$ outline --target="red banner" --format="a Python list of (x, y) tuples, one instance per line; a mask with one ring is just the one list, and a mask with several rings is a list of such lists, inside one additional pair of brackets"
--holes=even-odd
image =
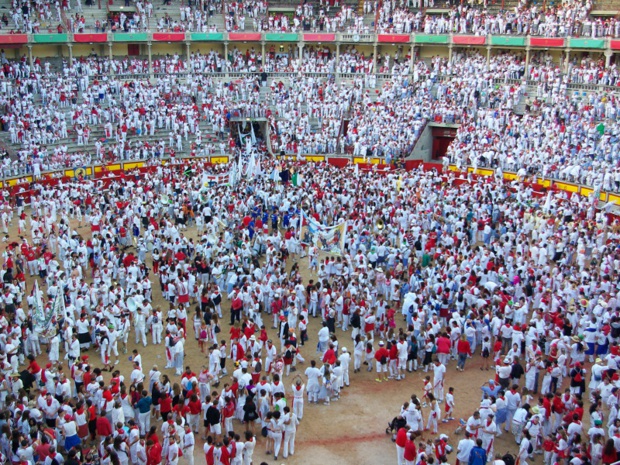
[(260, 41), (262, 37), (260, 33), (229, 33), (228, 38), (232, 41)]
[(529, 45), (533, 47), (564, 47), (564, 38), (537, 38), (533, 37), (529, 39)]
[(328, 158), (327, 160), (328, 164), (341, 168), (345, 167), (349, 163), (349, 159), (345, 158)]
[(408, 43), (410, 40), (410, 36), (407, 34), (378, 34), (378, 42), (383, 43)]
[(27, 34), (0, 34), (0, 45), (17, 44), (24, 44), (28, 43), (28, 39)]
[(107, 42), (107, 33), (96, 33), (92, 34), (84, 33), (75, 33), (74, 36), (74, 42), (81, 43), (103, 43)]
[(336, 37), (335, 34), (319, 33), (310, 33), (306, 34), (303, 34), (303, 40), (307, 42), (334, 42)]
[(610, 42), (610, 46), (612, 50), (620, 50), (620, 40), (611, 40)]
[(157, 41), (180, 42), (185, 40), (185, 35), (184, 31), (179, 33), (153, 33), (153, 40)]
[(465, 36), (454, 35), (452, 39), (452, 44), (463, 45), (484, 45), (486, 40), (486, 36), (469, 36), (465, 35)]

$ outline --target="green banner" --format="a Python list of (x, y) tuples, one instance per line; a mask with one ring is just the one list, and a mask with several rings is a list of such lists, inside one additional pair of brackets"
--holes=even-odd
[(148, 42), (148, 33), (124, 33), (118, 32), (113, 34), (114, 40), (116, 42)]
[(265, 33), (264, 37), (266, 41), (289, 42), (295, 42), (299, 40), (299, 35), (296, 33)]
[(448, 35), (442, 35), (416, 34), (414, 37), (414, 42), (420, 44), (448, 44)]
[(34, 43), (66, 43), (68, 40), (68, 34), (63, 33), (61, 34), (34, 34)]
[(221, 41), (225, 38), (223, 33), (206, 33), (198, 32), (196, 33), (191, 33), (191, 40), (194, 41)]
[(605, 39), (588, 39), (574, 38), (570, 38), (569, 43), (570, 48), (595, 49), (605, 49)]
[(506, 46), (514, 47), (516, 46), (518, 47), (525, 46), (525, 42), (526, 38), (524, 37), (499, 36), (498, 36), (491, 36), (491, 45)]

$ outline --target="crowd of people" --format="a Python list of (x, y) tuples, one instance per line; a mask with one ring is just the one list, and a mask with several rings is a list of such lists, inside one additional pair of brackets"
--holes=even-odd
[[(1, 157), (5, 175), (29, 168), (37, 180), (46, 170), (119, 160), (146, 159), (149, 173), (71, 183), (34, 183), (27, 192), (4, 193), (0, 219), (4, 240), (0, 326), (0, 459), (14, 463), (172, 465), (204, 454), (207, 465), (251, 464), (264, 454), (275, 459), (294, 456), (297, 428), (303, 428), (305, 404), (331, 405), (345, 395), (363, 395), (363, 379), (383, 384), (407, 380), (404, 402), (391, 423), (399, 465), (446, 463), (450, 449), (443, 425), (464, 435), (451, 445), (458, 463), (507, 465), (494, 442), (506, 431), (516, 440), (515, 455), (520, 465), (541, 454), (545, 464), (606, 465), (616, 462), (620, 454), (617, 381), (620, 328), (618, 308), (620, 222), (595, 199), (557, 191), (537, 192), (526, 182), (534, 175), (586, 184), (596, 191), (620, 191), (618, 101), (613, 92), (570, 93), (570, 83), (617, 85), (618, 70), (591, 55), (556, 63), (548, 52), (532, 53), (527, 65), (523, 53), (507, 52), (487, 56), (463, 49), (425, 62), (402, 51), (368, 57), (350, 45), (336, 54), (330, 46), (304, 47), (301, 57), (294, 46), (285, 54), (230, 47), (227, 58), (214, 51), (152, 58), (154, 72), (171, 75), (157, 80), (123, 79), (123, 75), (148, 73), (148, 60), (84, 57), (57, 69), (36, 59), (33, 71), (26, 60), (4, 63), (1, 85), (2, 124), (17, 155)], [(281, 165), (267, 154), (236, 150), (236, 161), (225, 167), (178, 163), (174, 154), (231, 153), (230, 119), (266, 117), (271, 151), (277, 154), (342, 154), (381, 158), (387, 163), (408, 156), (429, 121), (461, 125), (444, 161), (465, 173), (468, 166), (496, 168), (496, 176), (484, 180), (447, 171), (369, 171), (292, 163)], [(480, 407), (465, 411), (459, 377), (472, 370), (485, 372)], [(343, 225), (344, 238), (327, 246), (328, 236), (303, 231), (310, 218), (326, 231)], [(255, 17), (251, 6), (229, 5), (230, 18)], [(264, 72), (291, 72), (289, 81), (264, 80)], [(227, 82), (209, 75), (227, 70), (244, 76)], [(502, 171), (516, 171), (519, 181), (504, 185)], [(142, 364), (156, 352), (166, 365)], [(348, 83), (332, 79), (333, 73), (354, 75)], [(414, 371), (422, 371), (424, 382), (410, 383)], [(523, 79), (526, 75), (536, 85), (534, 96)], [(294, 171), (295, 183), (279, 176)], [(121, 354), (131, 353), (129, 371)], [(378, 84), (376, 73), (391, 75)]]
[[(270, 12), (266, 1), (180, 2), (178, 14), (170, 14), (169, 10), (159, 11), (150, 0), (140, 0), (127, 3), (132, 9), (94, 18), (91, 0), (82, 5), (81, 1), (36, 2), (31, 5), (20, 0), (12, 2), (10, 11), (1, 18), (0, 27), (16, 32), (38, 33), (53, 30), (79, 32), (138, 32), (142, 31), (173, 32), (216, 32), (221, 29), (230, 32), (240, 31), (299, 32), (392, 33), (526, 35), (553, 37), (620, 37), (620, 23), (615, 16), (590, 16), (593, 6), (590, 0), (572, 0), (559, 3), (540, 4), (522, 1), (513, 7), (491, 9), (486, 0), (477, 5), (472, 2), (447, 3), (447, 13), (429, 15), (426, 10), (435, 6), (433, 1), (394, 2), (364, 1), (361, 10), (357, 11), (357, 5), (324, 2), (318, 5), (303, 3), (297, 5), (293, 13)], [(89, 11), (93, 21), (86, 22), (85, 11)]]
[(555, 37), (620, 37), (620, 22), (615, 18), (589, 17), (592, 6), (591, 2), (579, 1), (567, 1), (557, 5), (545, 5), (523, 3), (514, 8), (508, 8), (495, 13), (466, 4), (451, 7), (449, 13), (440, 15), (425, 15), (422, 10), (413, 10), (401, 6), (397, 6), (396, 2), (383, 2), (378, 17), (377, 32), (384, 33), (464, 34), (487, 35), (525, 35)]
[[(618, 356), (617, 271), (618, 220), (597, 209), (592, 199), (557, 191), (537, 195), (528, 185), (428, 171), (371, 172), (300, 164), (282, 165), (264, 156), (255, 171), (246, 157), (238, 160), (240, 177), (230, 177), (231, 167), (209, 167), (200, 163), (152, 165), (149, 175), (114, 178), (103, 191), (93, 179), (67, 185), (33, 185), (28, 209), (21, 202), (6, 206), (0, 219), (8, 237), (3, 267), (2, 398), (6, 424), (0, 439), (0, 451), (11, 461), (88, 461), (92, 442), (101, 460), (113, 463), (193, 463), (194, 450), (204, 450), (208, 464), (251, 463), (261, 447), (276, 459), (294, 454), (297, 426), (303, 426), (304, 403), (332, 404), (343, 395), (353, 395), (364, 367), (381, 383), (409, 379), (412, 371), (430, 372), (401, 409), (394, 425), (399, 464), (448, 460), (445, 437), (427, 439), (444, 424), (464, 415), (464, 438), (454, 447), (458, 460), (481, 465), (494, 458), (493, 441), (506, 429), (515, 435), (520, 463), (541, 452), (551, 464), (576, 456), (605, 464), (616, 453), (617, 411), (616, 365)], [(458, 373), (474, 369), (497, 371), (483, 387), (481, 406), (469, 416), (459, 405)], [(325, 228), (344, 223), (345, 233), (337, 257), (323, 255), (324, 240), (299, 235), (301, 207)], [(166, 366), (143, 366), (143, 352), (159, 351)], [(131, 345), (131, 372), (119, 371), (120, 354)], [(284, 170), (296, 171), (297, 183), (276, 182)], [(202, 367), (188, 364), (195, 349), (207, 358)], [(36, 363), (42, 351), (47, 350), (47, 364)], [(53, 316), (41, 323), (39, 314)]]
[[(260, 50), (230, 47), (227, 58), (215, 51), (191, 53), (189, 61), (179, 54), (152, 57), (151, 69), (160, 77), (154, 82), (147, 80), (148, 60), (126, 58), (118, 60), (90, 56), (63, 63), (61, 70), (36, 58), (31, 71), (27, 59), (6, 63), (2, 70), (4, 76), (2, 102), (7, 110), (1, 121), (17, 156), (2, 159), (5, 175), (30, 172), (36, 175), (50, 169), (141, 157), (157, 158), (174, 153), (200, 154), (223, 153), (228, 145), (226, 138), (231, 117), (267, 117), (271, 150), (275, 153), (309, 154), (343, 153), (395, 160), (409, 155), (428, 121), (462, 124), (447, 159), (460, 167), (471, 165), (578, 182), (608, 190), (617, 190), (615, 162), (618, 156), (617, 99), (604, 91), (585, 93), (570, 90), (573, 84), (617, 85), (618, 66), (606, 67), (602, 59), (572, 56), (558, 64), (547, 51), (532, 53), (527, 67), (523, 52), (501, 52), (487, 56), (470, 50), (454, 51), (451, 60), (436, 56), (429, 61), (413, 58), (403, 49), (368, 57), (354, 46), (345, 47), (338, 55), (328, 46), (306, 46), (301, 53), (295, 46), (281, 53), (271, 46), (263, 57)], [(216, 74), (237, 73), (241, 77), (227, 82)], [(284, 81), (269, 77), (269, 73), (289, 72)], [(558, 132), (542, 130), (550, 124), (558, 128)], [(349, 77), (339, 84), (335, 74)], [(541, 137), (519, 137), (525, 133)], [(375, 70), (384, 77), (379, 82)]]

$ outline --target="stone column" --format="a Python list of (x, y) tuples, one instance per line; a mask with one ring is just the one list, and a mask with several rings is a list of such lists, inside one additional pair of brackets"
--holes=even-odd
[(265, 59), (266, 53), (266, 46), (264, 41), (261, 41), (261, 66), (264, 70), (266, 68), (264, 68), (266, 61), (266, 57)]
[(529, 46), (529, 44), (526, 48), (526, 53), (525, 72), (525, 79), (529, 79), (529, 67), (531, 55), (531, 50)]
[(148, 59), (148, 67), (149, 77), (153, 78), (153, 74), (152, 55), (152, 43), (150, 42), (147, 43)]
[(33, 58), (32, 50), (33, 46), (32, 45), (28, 45), (28, 55), (29, 65), (32, 71), (34, 69), (34, 65)]
[(339, 41), (336, 45), (336, 66), (337, 68), (340, 62), (340, 44)]
[(373, 46), (373, 73), (377, 74), (377, 59), (378, 47), (376, 43)]
[[(224, 42), (224, 57), (225, 57), (224, 61), (225, 67), (224, 72), (226, 77), (228, 77), (228, 64), (229, 66), (228, 57), (228, 42)], [(263, 59), (263, 64), (264, 62), (264, 57)]]

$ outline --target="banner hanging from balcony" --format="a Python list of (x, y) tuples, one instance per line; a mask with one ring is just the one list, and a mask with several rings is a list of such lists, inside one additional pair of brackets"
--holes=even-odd
[(564, 38), (549, 38), (531, 37), (529, 40), (529, 45), (533, 47), (540, 47), (551, 48), (564, 47)]
[(464, 36), (457, 35), (453, 35), (452, 40), (453, 44), (458, 45), (484, 45), (486, 41), (486, 36), (478, 36), (462, 35)]
[(20, 45), (28, 43), (28, 38), (27, 34), (2, 34), (0, 37), (0, 45)]
[(303, 40), (306, 42), (333, 42), (337, 39), (335, 34), (321, 33), (308, 33), (303, 35)]
[(184, 40), (185, 40), (185, 34), (186, 33), (183, 32), (179, 33), (153, 33), (153, 40), (157, 41), (180, 42)]
[(260, 41), (262, 38), (261, 33), (232, 33), (232, 32), (228, 34), (228, 36), (229, 40), (234, 41)]
[(86, 33), (77, 33), (73, 35), (74, 42), (81, 43), (103, 43), (107, 42), (107, 33), (94, 33), (90, 34)]
[(378, 34), (378, 43), (408, 43), (410, 40), (410, 35), (406, 34)]

